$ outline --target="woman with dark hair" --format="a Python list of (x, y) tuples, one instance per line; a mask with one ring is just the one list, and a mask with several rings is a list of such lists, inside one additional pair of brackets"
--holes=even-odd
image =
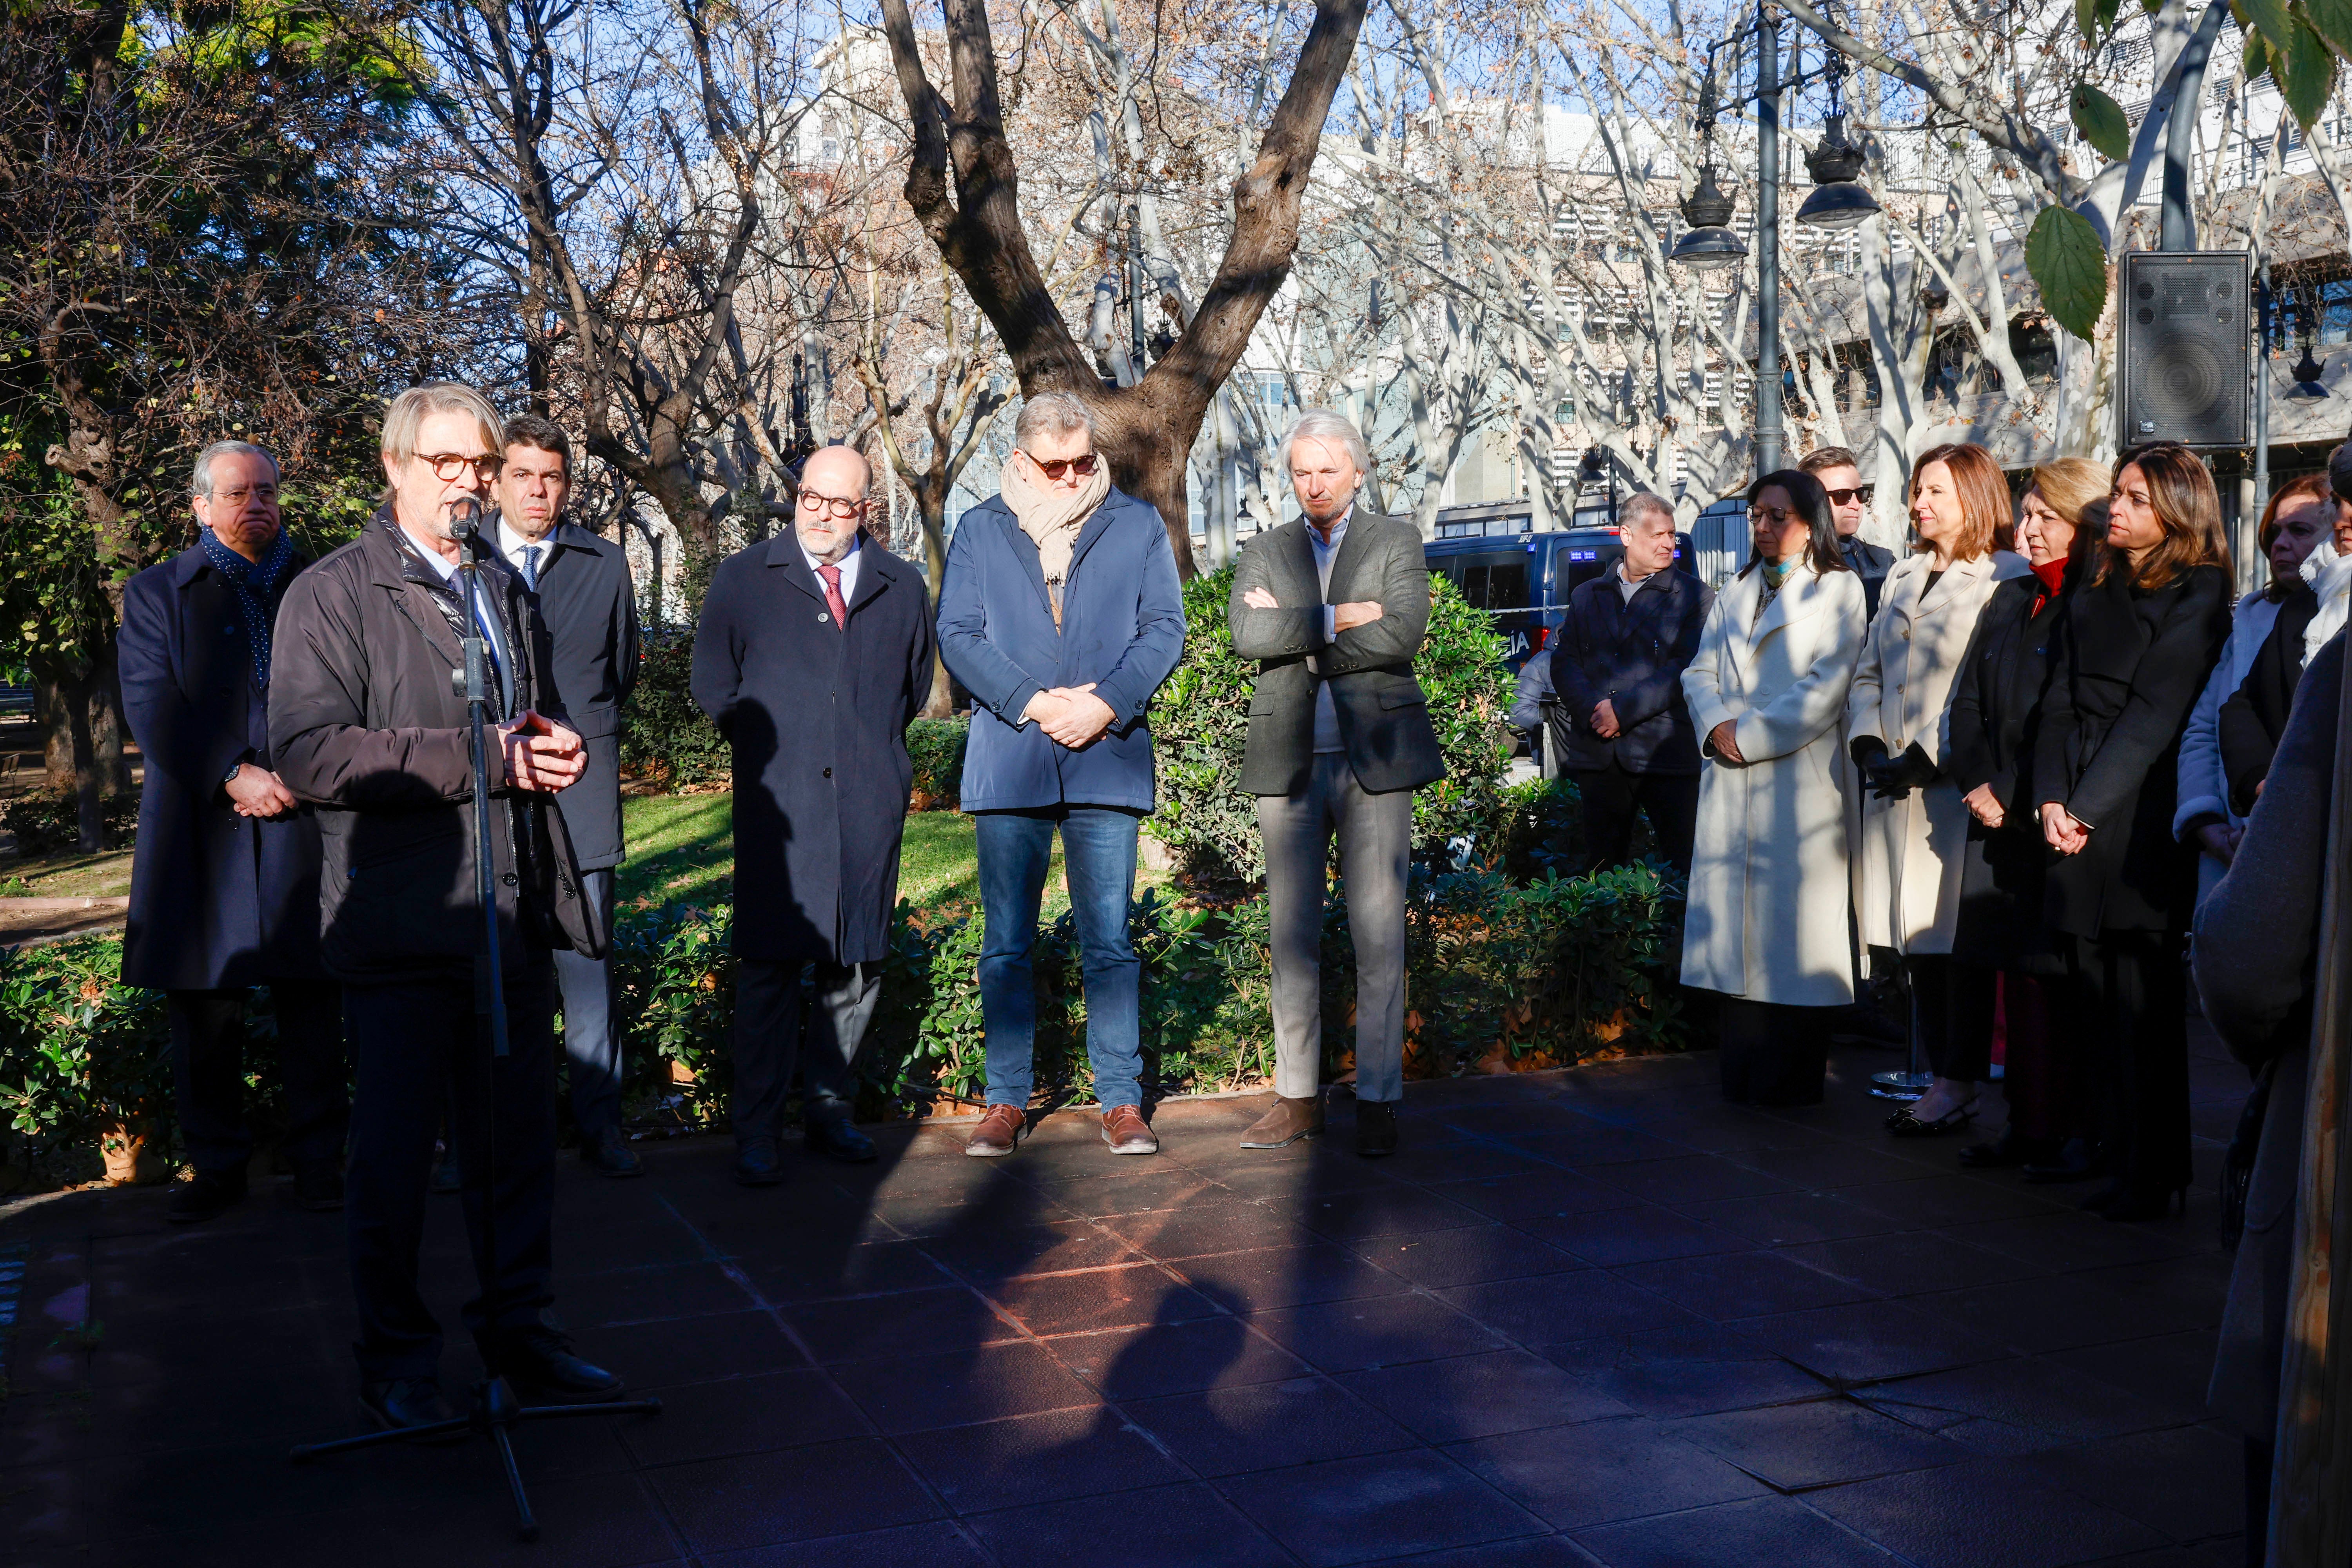
[[(2325, 475), (2296, 482), (2317, 488), (2293, 517), (2311, 535), (2293, 573), (2297, 589), (2278, 608), (2273, 625), (2234, 686), (2223, 696), (2215, 716), (2216, 744), (2232, 846), (2263, 788), (2307, 662), (2346, 624), (2347, 598), (2352, 598), (2352, 511)], [(2330, 467), (2341, 483), (2352, 489), (2352, 447), (2339, 448)]]
[(1721, 994), (1721, 1068), (1724, 1097), (1738, 1102), (1799, 1105), (1822, 1099), (1830, 1012), (1853, 1001), (1845, 790), (1839, 763), (1841, 719), (1866, 626), (1862, 584), (1842, 558), (1828, 495), (1812, 475), (1784, 469), (1762, 476), (1748, 491), (1753, 557), (1717, 598), (1682, 684), (1705, 758), (1685, 926), (1683, 982)]
[(2103, 1154), (2115, 1183), (2084, 1205), (2119, 1221), (2160, 1217), (2191, 1178), (2182, 944), (2194, 909), (2194, 855), (2172, 835), (2179, 745), (2184, 724), (2230, 631), (2230, 582), (2215, 489), (2202, 461), (2184, 447), (2164, 443), (2126, 454), (2110, 496), (2107, 536), (2090, 573), (2063, 605), (2035, 756), (2036, 795), (2045, 839), (2059, 857), (2048, 871), (2047, 917), (2066, 948), (2065, 1005), (2078, 1036), (2094, 1045), (2108, 1089), (2102, 1110)]
[(1995, 972), (1980, 965), (1955, 965), (1952, 953), (1969, 814), (1948, 767), (1944, 716), (1980, 615), (2000, 581), (2031, 575), (2027, 562), (2002, 548), (2013, 531), (2006, 479), (1990, 452), (1977, 445), (1946, 445), (1924, 453), (1913, 470), (1909, 500), (1916, 541), (1913, 552), (1889, 573), (1854, 675), (1846, 717), (1851, 758), (1870, 792), (1861, 805), (1856, 886), (1858, 931), (1864, 945), (1897, 953), (1912, 986), (1912, 1022), (1934, 1077), (1925, 1095), (1887, 1118), (1894, 1136), (1932, 1136), (1959, 1130), (1976, 1115), (1977, 1084), (1990, 1078), (1990, 1046), (1995, 1009)]
[(2033, 799), (2033, 748), (2049, 669), (2048, 653), (2064, 596), (2085, 574), (2102, 542), (2111, 477), (2105, 464), (2068, 457), (2037, 467), (2020, 503), (2016, 539), (2032, 571), (1999, 584), (1987, 604), (1954, 686), (1948, 721), (1948, 769), (1969, 816), (1951, 961), (1997, 972), (2007, 1051), (2003, 1088), (2010, 1113), (2000, 1141), (1963, 1148), (1958, 1163), (1977, 1169), (2026, 1164), (2030, 1180), (2063, 1179), (2063, 1156), (2078, 1136), (2081, 1166), (2087, 1172), (2089, 1148), (2075, 1049), (2049, 1031), (2042, 980), (2055, 973), (2043, 922), (2045, 866), (2050, 857)]
[[(2291, 620), (2299, 635), (2315, 601), (2301, 570), (2328, 539), (2344, 511), (2330, 492), (2325, 473), (2299, 477), (2280, 487), (2265, 507), (2257, 539), (2270, 566), (2270, 581), (2238, 602), (2228, 642), (2189, 720), (2180, 746), (2174, 830), (2178, 837), (2198, 847), (2199, 900), (2202, 901), (2231, 862), (2249, 808), (2233, 805), (2221, 732), (2222, 710), (2247, 679), (2278, 625)], [(2302, 667), (2298, 644), (2294, 672)], [(2265, 761), (2274, 732), (2263, 748)]]

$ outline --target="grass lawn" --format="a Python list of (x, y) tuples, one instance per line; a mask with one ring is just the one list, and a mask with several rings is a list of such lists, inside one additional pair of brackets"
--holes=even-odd
[(127, 850), (85, 854), (75, 849), (0, 860), (0, 897), (59, 898), (126, 897), (130, 890), (132, 854)]
[[(625, 834), (630, 856), (619, 871), (617, 896), (621, 901), (718, 901), (732, 896), (731, 794), (632, 797), (624, 802)], [(907, 821), (898, 888), (900, 896), (919, 909), (978, 905), (974, 818), (959, 812), (911, 813)], [(1045, 914), (1049, 919), (1068, 906), (1058, 837), (1045, 889)], [(1139, 867), (1138, 889), (1167, 880), (1167, 873)]]

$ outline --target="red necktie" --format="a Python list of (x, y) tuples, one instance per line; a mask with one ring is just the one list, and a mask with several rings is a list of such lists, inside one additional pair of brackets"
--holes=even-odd
[(837, 564), (824, 564), (815, 568), (822, 580), (828, 606), (835, 625), (845, 631), (846, 620), (846, 606), (840, 591), (841, 571)]

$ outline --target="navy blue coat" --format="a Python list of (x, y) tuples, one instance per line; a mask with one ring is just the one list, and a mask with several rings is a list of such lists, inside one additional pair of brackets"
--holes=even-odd
[[(144, 775), (122, 970), (126, 983), (160, 989), (228, 989), (282, 978), (323, 979), (320, 957), (320, 828), (310, 806), (279, 822), (238, 816), (223, 788), (224, 776), (240, 761), (272, 769), (265, 691), (255, 683), (248, 636), (234, 592), (198, 547), (136, 574), (126, 587), (118, 649), (125, 716), (144, 760)], [(299, 557), (277, 581), (278, 598), (308, 563)]]
[(618, 775), (618, 728), (623, 706), (635, 687), (640, 660), (633, 585), (623, 547), (572, 523), (559, 521), (548, 537), (549, 553), (540, 560), (537, 600), (552, 647), (551, 677), (554, 695), (586, 746), (587, 768), (582, 778), (555, 797), (583, 871), (613, 868), (625, 856)]
[[(1557, 699), (1551, 724), (1559, 768), (1596, 771), (1612, 765), (1633, 773), (1696, 774), (1700, 771), (1700, 752), (1682, 689), (1681, 673), (1694, 659), (1714, 595), (1697, 577), (1670, 567), (1643, 580), (1627, 604), (1614, 567), (1577, 587), (1551, 651), (1550, 678)], [(1591, 729), (1591, 712), (1601, 700), (1610, 700), (1620, 725), (1616, 738), (1604, 740)]]
[[(1036, 548), (1000, 495), (962, 515), (950, 542), (938, 622), (940, 657), (976, 702), (961, 786), (964, 811), (1045, 808), (1066, 804), (1121, 807), (1148, 813), (1155, 805), (1155, 773), (1146, 712), (1150, 700), (1181, 658), (1185, 630), (1184, 607), (1171, 547), (1157, 510), (1114, 489), (1082, 526), (1064, 586), (1064, 625), (1055, 626)], [(1111, 726), (1093, 743), (1075, 751), (1062, 747), (1020, 715), (1041, 689), (1089, 684), (1115, 713)]]
[(913, 770), (904, 734), (930, 693), (935, 649), (926, 581), (920, 570), (866, 539), (849, 599), (846, 634), (834, 624), (820, 584), (791, 531), (732, 555), (719, 566), (704, 601), (694, 645), (692, 695), (731, 743), (734, 765), (734, 951), (740, 957), (772, 962), (820, 959), (845, 964), (877, 962), (886, 956)]

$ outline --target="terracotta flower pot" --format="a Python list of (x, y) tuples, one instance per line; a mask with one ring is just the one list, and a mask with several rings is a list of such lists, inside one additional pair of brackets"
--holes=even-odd
[(99, 1142), (107, 1181), (111, 1185), (129, 1185), (139, 1182), (143, 1175), (142, 1163), (146, 1151), (148, 1130), (146, 1123), (141, 1122), (117, 1122), (101, 1130)]

